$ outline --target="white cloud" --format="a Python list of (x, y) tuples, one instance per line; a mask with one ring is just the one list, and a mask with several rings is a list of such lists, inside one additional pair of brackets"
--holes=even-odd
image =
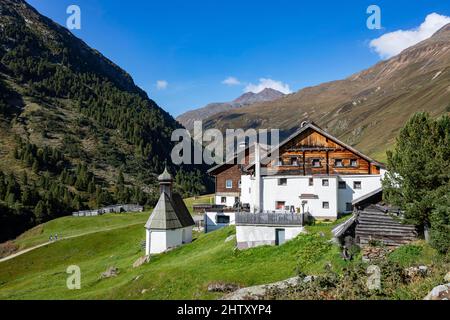
[(233, 86), (240, 85), (241, 83), (237, 78), (233, 77), (229, 77), (223, 81), (222, 80), (222, 84), (228, 85), (229, 86)]
[(159, 80), (156, 82), (156, 86), (158, 90), (163, 90), (167, 89), (168, 85), (169, 85), (167, 81), (165, 80)]
[(283, 82), (265, 78), (260, 78), (258, 84), (253, 84), (251, 83), (247, 85), (244, 91), (245, 92), (249, 92), (258, 93), (264, 90), (264, 89), (269, 88), (279, 91), (285, 94), (289, 94), (292, 93), (292, 92), (288, 84), (283, 83)]
[(374, 49), (383, 59), (392, 57), (403, 51), (403, 50), (431, 37), (436, 32), (450, 22), (450, 17), (431, 12), (426, 18), (424, 22), (418, 27), (410, 30), (400, 30), (393, 32), (387, 33), (380, 37), (371, 41), (369, 46)]

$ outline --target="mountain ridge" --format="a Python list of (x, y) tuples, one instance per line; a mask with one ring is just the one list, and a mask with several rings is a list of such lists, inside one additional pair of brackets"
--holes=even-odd
[(312, 120), (344, 141), (370, 155), (384, 161), (386, 148), (393, 145), (397, 134), (402, 126), (413, 113), (419, 111), (429, 111), (434, 117), (446, 112), (450, 98), (450, 25), (446, 25), (430, 38), (406, 49), (400, 54), (341, 80), (331, 81), (315, 86), (305, 88), (282, 99), (271, 102), (264, 102), (217, 114), (205, 120), (204, 124), (206, 128), (217, 128), (221, 130), (237, 128), (247, 129), (252, 128), (280, 128), (283, 138), (297, 130), (303, 120)]
[(251, 92), (247, 92), (241, 95), (241, 96), (230, 102), (220, 103), (211, 103), (206, 106), (202, 108), (191, 110), (177, 117), (176, 120), (182, 124), (187, 130), (192, 130), (195, 121), (201, 121), (218, 113), (224, 112), (225, 111), (239, 108), (256, 103), (261, 102), (273, 101), (281, 98), (286, 95), (281, 92), (271, 88), (266, 88), (261, 91), (257, 93)]
[[(161, 108), (141, 89), (137, 87), (129, 74), (103, 55), (73, 35), (68, 30), (42, 15), (23, 0), (1, 0), (0, 5), (0, 241), (9, 239), (28, 228), (40, 223), (84, 209), (91, 209), (117, 203), (137, 203), (152, 206), (159, 196), (156, 178), (167, 164), (172, 169), (176, 167), (168, 163), (174, 143), (170, 140), (173, 130), (183, 127)], [(199, 194), (205, 191), (206, 176), (204, 172), (206, 168), (186, 165), (176, 168), (176, 190), (184, 195)]]

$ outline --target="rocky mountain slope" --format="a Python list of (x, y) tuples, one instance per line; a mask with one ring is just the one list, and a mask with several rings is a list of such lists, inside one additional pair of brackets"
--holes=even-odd
[[(171, 132), (181, 126), (135, 85), (130, 75), (98, 52), (73, 35), (69, 31), (40, 14), (23, 0), (0, 0), (0, 241), (36, 223), (52, 219), (79, 209), (96, 207), (117, 202), (151, 204), (157, 195), (154, 191), (155, 176), (162, 171), (172, 149)], [(201, 193), (204, 176), (196, 168), (187, 167), (182, 171), (178, 169), (177, 184), (181, 192), (188, 190)]]
[(284, 94), (276, 90), (269, 88), (267, 88), (262, 91), (258, 93), (249, 92), (244, 94), (231, 102), (221, 103), (212, 103), (203, 108), (198, 109), (187, 112), (178, 117), (177, 116), (177, 121), (181, 123), (183, 126), (189, 130), (192, 130), (195, 121), (200, 121), (213, 116), (219, 113), (235, 109), (254, 104), (260, 102), (270, 102), (282, 98)]
[(221, 129), (232, 128), (280, 128), (284, 137), (298, 128), (303, 120), (311, 119), (333, 134), (361, 150), (377, 158), (381, 161), (385, 160), (385, 150), (395, 143), (395, 138), (399, 130), (410, 116), (417, 111), (427, 111), (435, 117), (450, 111), (450, 25), (447, 25), (430, 38), (404, 51), (400, 54), (386, 61), (382, 61), (373, 67), (353, 75), (346, 79), (322, 84), (318, 86), (306, 88), (284, 98), (270, 102), (257, 103), (249, 106), (217, 114), (205, 120), (206, 127), (213, 127)]

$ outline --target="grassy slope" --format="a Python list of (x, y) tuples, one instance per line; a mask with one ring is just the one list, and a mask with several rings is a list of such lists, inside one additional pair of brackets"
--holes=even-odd
[[(95, 233), (59, 242), (53, 244), (0, 264), (0, 299), (216, 299), (219, 295), (206, 291), (209, 283), (219, 281), (236, 283), (242, 286), (248, 286), (272, 282), (295, 276), (298, 262), (302, 261), (303, 271), (309, 274), (317, 274), (322, 272), (325, 264), (330, 262), (338, 271), (348, 263), (340, 260), (338, 248), (327, 243), (330, 235), (331, 225), (322, 224), (309, 228), (311, 235), (302, 235), (280, 247), (262, 247), (240, 252), (234, 250), (234, 242), (225, 242), (226, 238), (235, 233), (235, 227), (229, 227), (207, 235), (196, 235), (193, 243), (156, 257), (148, 264), (136, 269), (132, 268), (132, 264), (143, 254), (141, 244), (145, 237), (142, 224), (108, 231)], [(78, 265), (82, 272), (82, 290), (71, 291), (66, 288), (66, 280), (68, 276), (65, 272), (69, 265)], [(100, 280), (100, 274), (113, 265), (121, 270), (119, 276), (115, 278)], [(424, 264), (431, 261), (434, 254), (428, 249), (419, 255), (412, 253), (415, 264), (422, 259)], [(419, 297), (436, 285), (437, 279), (433, 279), (414, 289)], [(104, 216), (99, 218), (95, 225), (112, 226), (122, 217)], [(411, 263), (411, 253), (407, 251), (399, 254), (394, 258), (407, 265)], [(86, 232), (90, 227), (75, 225), (76, 232), (70, 230), (67, 223), (66, 233)], [(402, 297), (410, 297), (408, 291), (403, 289), (400, 293)], [(44, 230), (54, 230), (52, 226), (44, 226)], [(140, 216), (132, 217), (136, 222)], [(326, 237), (318, 236), (322, 231)]]
[[(218, 298), (217, 294), (207, 293), (207, 287), (210, 282), (217, 281), (233, 282), (245, 286), (260, 284), (284, 279), (296, 275), (297, 259), (302, 249), (310, 244), (300, 238), (281, 247), (264, 247), (242, 252), (234, 251), (234, 241), (225, 243), (225, 239), (230, 235), (235, 233), (235, 228), (231, 227), (206, 235), (197, 235), (197, 239), (193, 243), (168, 253), (153, 258), (150, 264), (137, 269), (132, 268), (133, 262), (142, 255), (141, 243), (145, 238), (142, 224), (109, 231), (95, 233), (59, 242), (53, 244), (0, 264), (0, 299), (117, 299), (199, 299)], [(82, 273), (82, 291), (68, 291), (65, 284), (67, 277), (65, 270), (72, 264), (80, 266)], [(89, 231), (86, 223), (71, 223), (75, 230), (71, 229), (64, 219), (69, 220), (73, 218), (64, 218), (42, 227), (46, 230), (55, 230), (55, 226), (65, 224), (65, 234)], [(120, 275), (115, 279), (99, 280), (101, 272), (114, 265), (120, 269)], [(316, 265), (338, 257), (338, 250), (332, 250), (325, 255), (316, 257), (310, 267), (316, 269)], [(104, 216), (98, 218), (93, 227), (114, 225), (122, 217)], [(34, 239), (31, 233), (23, 238)], [(141, 293), (143, 289), (148, 290), (145, 294)], [(135, 216), (135, 222), (140, 216)]]
[(149, 214), (147, 211), (146, 213), (132, 214), (120, 214), (104, 216), (76, 218), (72, 217), (65, 217), (51, 221), (45, 224), (36, 227), (26, 232), (13, 241), (20, 249), (24, 249), (38, 245), (47, 242), (50, 236), (57, 234), (60, 239), (99, 231), (117, 228), (122, 228), (126, 225), (143, 225), (148, 218)]

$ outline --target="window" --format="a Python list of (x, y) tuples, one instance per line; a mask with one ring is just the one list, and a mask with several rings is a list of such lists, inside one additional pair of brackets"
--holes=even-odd
[(221, 204), (226, 204), (227, 200), (227, 198), (225, 197), (221, 197)]
[(293, 159), (292, 157), (290, 161), (291, 161), (290, 165), (291, 163), (291, 166), (299, 166), (299, 162), (297, 158), (295, 157), (293, 157)]
[(335, 159), (335, 167), (340, 168), (341, 168), (345, 165), (343, 165), (343, 160), (341, 159)]
[(226, 180), (226, 188), (228, 189), (232, 189), (233, 187), (233, 181), (231, 180)]
[(350, 212), (353, 211), (353, 207), (352, 203), (346, 203), (346, 212)]
[(240, 198), (239, 197), (235, 197), (235, 202), (233, 203), (237, 204), (240, 203)]
[(360, 181), (355, 181), (354, 184), (354, 189), (362, 189), (362, 182)]
[(238, 185), (239, 189), (241, 189), (242, 183), (241, 179), (240, 181), (239, 179)]
[(309, 186), (314, 186), (314, 179), (313, 178), (309, 178)]
[(322, 182), (322, 186), (327, 187), (329, 186), (329, 180), (327, 179), (323, 179)]
[(345, 181), (339, 181), (339, 189), (346, 189), (347, 187), (347, 185)]
[(358, 167), (358, 160), (356, 159), (351, 159), (350, 162), (350, 166), (353, 167)]
[(216, 216), (216, 223), (219, 224), (229, 224), (230, 222), (230, 216), (221, 215), (217, 215), (219, 216)]
[(330, 206), (329, 202), (323, 202), (322, 207), (323, 205), (323, 209), (329, 209), (330, 207)]
[(287, 186), (287, 179), (285, 178), (280, 178), (282, 179), (278, 179), (278, 185), (281, 186)]
[(278, 166), (282, 166), (283, 164), (282, 158), (278, 158), (276, 165)]
[(285, 208), (285, 206), (286, 202), (282, 201), (277, 201), (276, 204), (276, 210), (284, 210)]
[(321, 163), (320, 159), (313, 159), (312, 164), (313, 167), (315, 168), (319, 168), (321, 167)]

